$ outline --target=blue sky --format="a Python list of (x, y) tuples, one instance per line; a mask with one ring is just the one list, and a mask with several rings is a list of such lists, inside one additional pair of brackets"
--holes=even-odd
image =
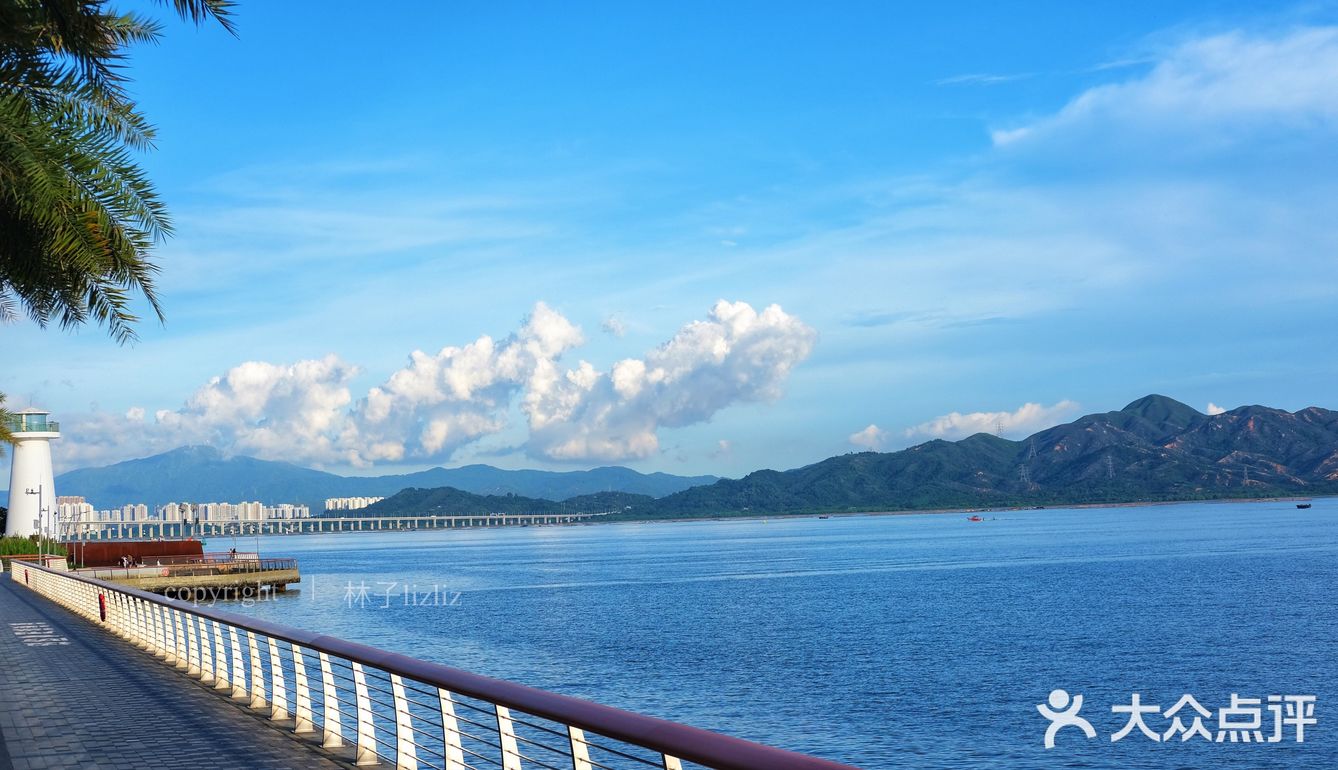
[(482, 461), (506, 467), (574, 468), (619, 463), (645, 470), (736, 475), (761, 467), (789, 468), (858, 448), (890, 449), (1000, 426), (1012, 437), (1157, 391), (1195, 405), (1338, 406), (1332, 395), (1338, 231), (1331, 216), (1338, 129), (1338, 13), (1329, 3), (1260, 8), (1259, 3), (941, 3), (913, 10), (889, 4), (398, 4), (379, 7), (291, 2), (241, 4), (238, 37), (169, 23), (162, 44), (134, 52), (134, 91), (161, 134), (157, 151), (143, 158), (175, 215), (178, 234), (157, 251), (167, 325), (143, 324), (139, 344), (120, 349), (97, 329), (40, 331), (25, 322), (0, 329), (9, 362), (0, 379), (14, 406), (34, 402), (58, 412), (66, 432), (54, 454), (61, 468), (116, 461), (188, 443), (361, 474)]

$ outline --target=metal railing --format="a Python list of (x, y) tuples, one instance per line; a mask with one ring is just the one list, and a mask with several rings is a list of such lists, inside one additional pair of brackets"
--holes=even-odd
[(180, 564), (213, 564), (255, 560), (261, 558), (259, 552), (207, 552), (198, 554), (175, 555), (156, 557), (149, 557), (160, 561), (164, 566)]
[(87, 618), (218, 690), (329, 749), (348, 751), (358, 766), (391, 763), (400, 770), (530, 770), (615, 770), (623, 768), (750, 770), (854, 770), (844, 765), (509, 682), (494, 679), (348, 641), (172, 599), (16, 560), (10, 570), (14, 581)]
[(45, 414), (8, 413), (3, 419), (6, 428), (15, 433), (26, 432), (60, 432), (59, 421), (47, 419)]
[(298, 560), (291, 558), (250, 558), (231, 560), (199, 560), (170, 562), (166, 559), (152, 559), (133, 567), (93, 567), (79, 569), (79, 575), (106, 580), (123, 580), (159, 577), (188, 577), (230, 575), (243, 575), (282, 570), (298, 570)]

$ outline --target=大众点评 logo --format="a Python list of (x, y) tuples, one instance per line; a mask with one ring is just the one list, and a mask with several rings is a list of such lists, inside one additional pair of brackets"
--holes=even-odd
[[(1121, 741), (1136, 730), (1146, 739), (1158, 743), (1172, 741), (1178, 736), (1181, 742), (1197, 739), (1211, 742), (1280, 743), (1290, 727), (1296, 743), (1305, 742), (1305, 727), (1316, 725), (1315, 708), (1317, 695), (1270, 695), (1265, 698), (1245, 698), (1236, 693), (1230, 695), (1230, 705), (1217, 709), (1216, 716), (1191, 695), (1185, 694), (1164, 710), (1158, 705), (1142, 703), (1141, 693), (1132, 693), (1129, 704), (1115, 704), (1110, 707), (1112, 714), (1126, 715), (1127, 721), (1119, 730), (1110, 734), (1111, 743)], [(1046, 703), (1036, 705), (1037, 711), (1050, 722), (1044, 734), (1045, 749), (1054, 748), (1057, 734), (1065, 727), (1077, 728), (1088, 739), (1096, 737), (1097, 731), (1087, 719), (1079, 715), (1084, 703), (1082, 694), (1071, 695), (1063, 689), (1055, 689), (1049, 695)], [(1148, 719), (1170, 722), (1163, 729), (1161, 724), (1154, 728)]]

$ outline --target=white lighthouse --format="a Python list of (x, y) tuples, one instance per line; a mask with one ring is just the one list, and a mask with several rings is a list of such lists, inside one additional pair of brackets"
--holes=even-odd
[(50, 412), (33, 409), (25, 409), (10, 414), (6, 421), (13, 438), (12, 460), (6, 536), (28, 536), (39, 533), (57, 537), (53, 513), (57, 508), (49, 440), (60, 438), (59, 424), (49, 419)]

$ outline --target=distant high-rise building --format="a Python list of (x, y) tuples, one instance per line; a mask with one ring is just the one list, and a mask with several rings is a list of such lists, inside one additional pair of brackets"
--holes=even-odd
[(206, 522), (261, 522), (274, 519), (283, 519), (306, 518), (311, 515), (308, 506), (284, 503), (269, 507), (258, 501), (249, 502), (231, 503), (208, 502), (195, 504), (172, 502), (158, 508), (157, 515), (165, 521)]
[(330, 498), (325, 501), (325, 508), (327, 511), (338, 510), (358, 510), (369, 506), (384, 499), (383, 497), (344, 497), (340, 498)]

